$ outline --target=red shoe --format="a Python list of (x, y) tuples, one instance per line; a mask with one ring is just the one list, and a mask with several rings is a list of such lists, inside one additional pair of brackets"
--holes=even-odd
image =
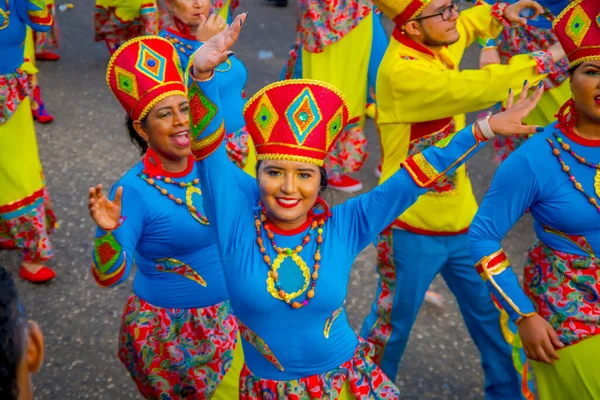
[(34, 90), (34, 100), (38, 106), (37, 110), (32, 109), (32, 113), (35, 120), (43, 124), (49, 123), (53, 121), (55, 118), (46, 111), (44, 103), (41, 98), (41, 90), (39, 86), (36, 86)]
[(363, 186), (361, 182), (345, 174), (338, 178), (332, 178), (328, 179), (328, 187), (340, 191), (348, 193), (353, 193), (362, 190)]
[(20, 277), (30, 282), (35, 283), (41, 283), (49, 281), (53, 279), (56, 275), (54, 271), (46, 266), (42, 266), (36, 273), (32, 273), (22, 266), (20, 268)]
[(49, 52), (36, 53), (35, 56), (36, 60), (55, 61), (56, 61), (60, 59), (60, 55), (47, 51)]

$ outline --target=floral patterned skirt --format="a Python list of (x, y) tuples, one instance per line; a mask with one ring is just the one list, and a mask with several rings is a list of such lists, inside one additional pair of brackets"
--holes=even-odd
[(539, 315), (546, 319), (556, 331), (561, 341), (567, 345), (571, 345), (593, 336), (600, 334), (600, 262), (594, 255), (585, 238), (581, 237), (568, 236), (567, 239), (571, 240), (583, 249), (591, 252), (590, 257), (562, 252), (551, 248), (540, 241), (536, 241), (529, 251), (529, 256), (525, 268), (525, 292), (532, 300)]
[(21, 99), (19, 93), (27, 91), (27, 85), (24, 81), (11, 99), (12, 104), (7, 104), (6, 98), (2, 106), (9, 111), (4, 114), (8, 119), (0, 127), (0, 248), (17, 249), (23, 253), (23, 262), (43, 263), (52, 257), (53, 251), (49, 236), (55, 227), (56, 221), (45, 186), (30, 106), (30, 100), (26, 95)]
[(239, 387), (239, 375), (243, 362), (242, 346), (237, 344), (238, 340), (237, 322), (231, 313), (229, 301), (212, 306), (194, 309), (172, 309), (156, 307), (134, 295), (131, 295), (123, 313), (118, 356), (130, 373), (140, 392), (146, 399), (234, 399), (238, 397)]
[(94, 16), (95, 37), (95, 41), (106, 41), (109, 51), (114, 52), (122, 44), (135, 37), (146, 35), (156, 35), (158, 32), (159, 18), (158, 11), (154, 2), (149, 0), (130, 0), (126, 2), (115, 0), (96, 0), (96, 4)]
[(254, 375), (244, 363), (240, 378), (240, 400), (285, 400), (308, 400), (317, 399), (340, 400), (352, 399), (363, 400), (371, 399), (386, 400), (399, 398), (399, 391), (394, 384), (371, 359), (372, 349), (368, 342), (361, 339), (353, 358), (331, 371), (294, 380), (282, 381), (263, 379)]

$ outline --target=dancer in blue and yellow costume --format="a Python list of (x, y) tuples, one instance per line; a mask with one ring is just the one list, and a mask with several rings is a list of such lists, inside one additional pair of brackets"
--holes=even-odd
[[(484, 66), (494, 62), (508, 64), (511, 58), (516, 55), (545, 50), (557, 42), (556, 36), (552, 30), (552, 20), (569, 4), (570, 0), (539, 0), (540, 5), (544, 7), (545, 13), (537, 18), (529, 20), (526, 26), (516, 25), (505, 28), (498, 39), (484, 38), (479, 39), (481, 49), (481, 58), (480, 65)], [(569, 65), (566, 58), (555, 63), (554, 69), (543, 81), (546, 92), (540, 101), (537, 108), (529, 115), (526, 122), (532, 125), (538, 125), (545, 126), (555, 120), (555, 116), (559, 109), (570, 97), (568, 74)], [(497, 161), (501, 162), (527, 139), (527, 136), (497, 137), (494, 143)], [(516, 0), (507, 0), (507, 3), (515, 4)], [(485, 3), (481, 0), (478, 3)]]
[(144, 158), (115, 183), (111, 191), (112, 202), (104, 196), (100, 187), (90, 188), (90, 212), (98, 227), (93, 254), (92, 274), (101, 287), (111, 287), (124, 281), (131, 270), (134, 258), (137, 266), (133, 289), (123, 314), (118, 355), (136, 383), (140, 392), (147, 398), (196, 399), (232, 399), (237, 397), (239, 375), (242, 363), (242, 348), (237, 342), (237, 324), (231, 312), (213, 225), (207, 220), (202, 207), (203, 194), (199, 187), (197, 168), (190, 153), (188, 106), (178, 55), (171, 43), (160, 37), (135, 38), (120, 47), (110, 60), (106, 76), (109, 86), (127, 113), (131, 137), (146, 151)]
[[(246, 100), (244, 96), (244, 89), (248, 76), (246, 68), (242, 62), (235, 56), (231, 56), (221, 65), (215, 69), (220, 87), (220, 94), (223, 104), (227, 105), (225, 111), (227, 148), (230, 159), (238, 166), (251, 175), (255, 174), (256, 155), (254, 151), (249, 151), (253, 147), (245, 128), (245, 124), (242, 113)], [(180, 57), (182, 65), (187, 65), (191, 54), (207, 40), (222, 30), (226, 25), (224, 19), (214, 14), (210, 14), (212, 8), (210, 0), (196, 0), (192, 3), (185, 0), (167, 0), (166, 4), (173, 19), (173, 23), (158, 34), (169, 40), (176, 48)]]
[[(548, 125), (544, 132), (533, 136), (501, 164), (471, 226), (469, 235), (471, 252), (478, 271), (497, 301), (515, 323), (526, 354), (533, 367), (540, 399), (572, 399), (595, 400), (600, 398), (600, 373), (596, 366), (600, 352), (600, 265), (596, 252), (600, 251), (600, 109), (600, 3), (596, 0), (575, 0), (555, 19), (553, 29), (569, 59), (570, 86), (573, 98), (564, 105), (558, 115), (558, 122)], [(501, 244), (502, 239), (528, 209), (533, 217), (536, 239), (529, 251), (524, 274), (524, 284), (522, 289)]]
[(32, 75), (38, 72), (31, 62), (24, 62), (24, 52), (27, 27), (37, 30), (48, 31), (52, 23), (52, 17), (43, 1), (7, 0), (0, 7), (0, 46), (2, 53), (0, 60), (0, 248), (17, 249), (23, 253), (23, 262), (20, 269), (20, 277), (35, 282), (42, 282), (52, 279), (56, 274), (42, 263), (52, 258), (53, 252), (49, 235), (54, 229), (56, 220), (50, 205), (38, 152), (38, 148), (30, 106), (31, 86)]
[[(226, 30), (207, 41), (193, 56), (188, 93), (191, 113), (192, 151), (196, 158), (207, 218), (215, 225), (233, 310), (238, 320), (246, 362), (240, 377), (240, 399), (294, 399), (317, 398), (340, 399), (398, 399), (399, 392), (392, 382), (370, 358), (370, 345), (356, 336), (348, 321), (345, 306), (346, 291), (351, 268), (356, 257), (395, 217), (409, 206), (442, 174), (460, 165), (479, 149), (482, 139), (477, 127), (469, 126), (444, 142), (406, 160), (399, 171), (384, 184), (369, 192), (331, 208), (318, 196), (327, 183), (324, 159), (349, 122), (349, 109), (343, 95), (333, 86), (315, 80), (289, 80), (269, 84), (249, 100), (244, 111), (247, 127), (254, 141), (259, 161), (256, 181), (228, 162), (224, 146), (225, 129), (219, 96), (219, 86), (213, 71), (229, 54), (228, 50), (237, 39), (245, 16), (239, 16)], [(518, 108), (490, 118), (496, 130), (511, 132), (531, 132), (531, 127), (520, 126), (520, 121), (535, 104), (535, 98), (519, 104)]]

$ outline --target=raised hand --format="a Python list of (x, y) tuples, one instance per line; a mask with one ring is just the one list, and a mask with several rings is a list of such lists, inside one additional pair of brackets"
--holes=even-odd
[(193, 58), (194, 78), (202, 80), (209, 78), (213, 69), (225, 61), (233, 52), (229, 50), (237, 40), (243, 24), (248, 13), (244, 13), (237, 16), (231, 25), (207, 41), (194, 53)]
[(89, 202), (88, 207), (92, 218), (99, 227), (105, 230), (113, 230), (118, 224), (121, 216), (123, 187), (119, 187), (116, 191), (113, 202), (106, 197), (102, 191), (102, 185), (100, 184), (89, 189)]
[(543, 85), (540, 84), (531, 96), (527, 97), (528, 95), (529, 84), (526, 82), (520, 95), (516, 103), (514, 100), (514, 95), (512, 91), (510, 92), (505, 111), (492, 116), (489, 120), (490, 127), (494, 133), (506, 136), (521, 134), (519, 135), (532, 134), (544, 129), (537, 126), (531, 126), (523, 124), (524, 119), (536, 106), (544, 92)]
[(223, 31), (227, 26), (226, 22), (220, 15), (216, 14), (212, 14), (207, 17), (203, 15), (201, 17), (201, 21), (198, 27), (196, 34), (196, 38), (198, 41), (205, 42), (216, 35)]
[(530, 317), (523, 318), (518, 324), (518, 332), (524, 348), (525, 355), (532, 360), (551, 364), (560, 358), (556, 350), (565, 346), (558, 337), (557, 333), (545, 319), (536, 314)]
[[(527, 19), (534, 19), (541, 14), (544, 14), (545, 10), (539, 3), (533, 0), (521, 0), (517, 2), (508, 6), (504, 13), (504, 18), (511, 22), (519, 25), (526, 26), (527, 24)], [(533, 15), (526, 18), (521, 16), (521, 12), (526, 9), (531, 9), (534, 11)]]

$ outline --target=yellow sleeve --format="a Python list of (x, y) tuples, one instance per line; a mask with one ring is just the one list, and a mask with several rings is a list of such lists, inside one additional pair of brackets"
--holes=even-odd
[(484, 109), (507, 99), (509, 88), (519, 95), (526, 79), (533, 86), (543, 79), (553, 66), (551, 54), (546, 51), (530, 55), (513, 56), (508, 65), (489, 65), (479, 70), (467, 70), (461, 71), (444, 69), (419, 60), (400, 60), (394, 65), (389, 84), (392, 97), (393, 115), (397, 122), (411, 123), (435, 120)]
[(494, 6), (483, 4), (471, 8), (460, 13), (460, 16), (457, 22), (457, 29), (460, 35), (460, 39), (455, 43), (449, 46), (448, 49), (453, 59), (458, 64), (462, 58), (464, 51), (474, 42), (478, 40), (482, 37), (491, 38), (496, 38), (501, 32), (504, 27), (500, 21), (500, 19), (503, 14), (505, 6), (498, 4)]

